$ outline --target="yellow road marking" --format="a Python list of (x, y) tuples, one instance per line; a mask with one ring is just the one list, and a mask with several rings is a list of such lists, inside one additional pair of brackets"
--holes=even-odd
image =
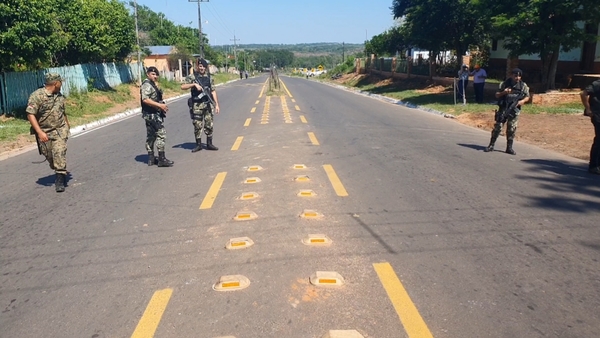
[(163, 289), (155, 292), (152, 297), (134, 332), (130, 338), (151, 338), (153, 337), (172, 294), (173, 290), (171, 289)]
[(308, 136), (311, 141), (313, 145), (319, 145), (319, 143), (316, 137), (313, 132), (308, 132)]
[(256, 107), (254, 107), (251, 109), (251, 113), (254, 113), (256, 111)]
[(380, 280), (398, 315), (407, 333), (409, 338), (433, 338), (433, 336), (422, 318), (413, 302), (389, 263), (375, 263), (373, 266), (378, 275)]
[(260, 101), (261, 100), (256, 100), (255, 104), (257, 104), (258, 105)]
[(292, 98), (291, 101), (295, 103), (296, 102), (295, 99)]
[(336, 173), (331, 165), (323, 165), (324, 170), (325, 170), (330, 181), (335, 191), (338, 196), (343, 197), (348, 196), (348, 194)]
[(292, 95), (285, 84), (284, 83), (284, 82), (280, 80), (280, 82), (282, 85), (284, 89), (287, 93), (290, 98), (294, 97)]
[(259, 95), (259, 97), (260, 99), (263, 95), (264, 91), (266, 87), (266, 85), (268, 81), (268, 78), (263, 85), (263, 86)]
[(201, 210), (206, 209), (210, 209), (212, 206), (222, 185), (227, 174), (227, 171), (218, 173), (213, 182), (206, 195), (199, 208)]
[(239, 136), (241, 137), (237, 137), (236, 142), (235, 140), (233, 147), (232, 145), (231, 151), (237, 151), (239, 148), (242, 142), (243, 138), (243, 136)]
[(250, 125), (251, 119), (252, 118), (247, 118), (245, 122), (244, 127), (248, 127)]
[(302, 115), (300, 117), (301, 122), (306, 124), (307, 122), (306, 118)]
[(300, 107), (297, 105), (295, 105), (295, 107), (296, 111), (300, 111)]

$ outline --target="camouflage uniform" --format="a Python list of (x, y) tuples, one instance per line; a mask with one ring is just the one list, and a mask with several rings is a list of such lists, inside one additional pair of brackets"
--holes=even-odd
[[(142, 110), (142, 118), (145, 120), (147, 133), (146, 146), (146, 150), (150, 153), (154, 151), (155, 144), (157, 149), (160, 152), (165, 152), (166, 131), (163, 124), (165, 119), (157, 112), (150, 112)], [(149, 80), (145, 80), (141, 87), (141, 100), (150, 99), (156, 102), (160, 101), (159, 98), (159, 94), (150, 83)]]
[[(507, 126), (506, 134), (508, 142), (514, 140), (514, 139), (518, 125), (518, 120), (520, 113), (520, 108), (514, 117), (509, 117), (506, 122)], [(492, 133), (494, 135), (499, 135), (501, 131), (503, 123), (499, 122), (497, 118)], [(530, 96), (529, 92), (529, 88), (526, 83), (522, 82), (523, 86), (522, 92), (523, 98)], [(506, 80), (499, 85), (499, 91), (503, 91), (506, 87)], [(496, 114), (502, 114), (507, 107), (502, 107), (504, 108), (499, 109)]]
[[(190, 110), (190, 116), (192, 119), (194, 127), (194, 134), (196, 139), (201, 139), (203, 130), (207, 137), (212, 138), (213, 134), (213, 120), (214, 116), (213, 112), (213, 108), (210, 102), (194, 102), (192, 107)], [(196, 79), (195, 75), (192, 73), (185, 78), (185, 83), (190, 84), (195, 83)], [(214, 79), (210, 77), (211, 90), (214, 91), (215, 86)], [(206, 77), (209, 75), (205, 74), (206, 75), (198, 75), (198, 77)]]
[[(503, 123), (507, 124), (506, 136), (507, 140), (507, 146), (505, 152), (512, 155), (517, 155), (513, 148), (514, 138), (516, 133), (521, 106), (517, 103), (530, 97), (529, 88), (526, 83), (521, 80), (522, 72), (519, 68), (512, 69), (512, 77), (502, 82), (496, 95), (499, 99), (498, 104), (500, 109), (496, 112), (494, 128), (491, 133), (491, 137), (489, 145), (483, 151), (490, 152), (494, 150), (494, 146), (497, 139), (500, 134)], [(511, 92), (505, 92), (505, 89), (511, 89)], [(511, 111), (506, 110), (510, 107)], [(504, 115), (505, 111), (509, 114)]]
[(50, 92), (45, 88), (39, 88), (30, 95), (26, 111), (29, 114), (34, 115), (42, 131), (47, 134), (48, 140), (46, 143), (39, 141), (40, 150), (47, 160), (51, 169), (55, 170), (56, 174), (67, 175), (66, 164), (67, 141), (70, 134), (69, 127), (65, 119), (65, 101), (64, 96), (60, 93), (54, 94)]

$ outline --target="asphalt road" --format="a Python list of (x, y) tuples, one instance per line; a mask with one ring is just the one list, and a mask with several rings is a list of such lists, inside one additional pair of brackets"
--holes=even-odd
[[(406, 108), (302, 78), (281, 77), (289, 93), (282, 98), (264, 96), (265, 76), (234, 82), (218, 88), (222, 113), (216, 117), (214, 142), (220, 151), (189, 152), (194, 147), (193, 128), (183, 99), (171, 103), (167, 122), (167, 157), (176, 163), (171, 169), (146, 166), (144, 123), (139, 115), (70, 138), (67, 163), (70, 174), (66, 193), (54, 193), (52, 173), (35, 150), (0, 161), (0, 337), (240, 337), (322, 337), (330, 330), (356, 330), (365, 337), (596, 337), (600, 329), (600, 186), (599, 178), (588, 176), (584, 162), (517, 142), (515, 157), (502, 152), (484, 153), (490, 134), (428, 112)], [(225, 249), (230, 238), (249, 237), (255, 245), (239, 250)], [(242, 275), (251, 283), (246, 288), (241, 278), (219, 285), (227, 291), (216, 291), (212, 288), (223, 276)], [(329, 245), (304, 245), (310, 234), (324, 235), (332, 241)], [(337, 272), (330, 276), (310, 280), (319, 271)], [(315, 236), (315, 244), (326, 241), (325, 236)], [(498, 150), (506, 145), (503, 139), (497, 142)]]

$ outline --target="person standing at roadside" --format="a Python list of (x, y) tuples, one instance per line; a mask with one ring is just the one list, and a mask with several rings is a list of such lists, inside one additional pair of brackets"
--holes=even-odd
[(457, 87), (458, 85), (457, 91), (458, 95), (457, 99), (463, 102), (463, 104), (466, 104), (466, 89), (468, 85), (469, 79), (469, 70), (467, 65), (463, 64), (458, 72), (458, 78)]
[(484, 88), (487, 75), (486, 71), (477, 64), (476, 64), (473, 71), (469, 74), (473, 77), (473, 86), (477, 103), (481, 104), (484, 100)]
[(196, 146), (191, 152), (197, 152), (202, 150), (201, 138), (203, 131), (207, 137), (206, 149), (215, 151), (219, 148), (213, 145), (213, 130), (214, 114), (219, 114), (220, 110), (218, 98), (213, 79), (208, 70), (208, 62), (204, 59), (197, 60), (197, 67), (193, 74), (188, 75), (185, 79), (185, 83), (180, 86), (182, 90), (190, 89), (191, 96), (188, 102), (190, 113), (194, 128), (194, 133), (196, 141)]
[(26, 110), (28, 120), (31, 125), (31, 134), (35, 134), (39, 152), (44, 155), (49, 164), (50, 168), (54, 170), (56, 175), (55, 180), (55, 188), (56, 192), (64, 192), (67, 172), (66, 165), (67, 140), (70, 135), (70, 127), (65, 108), (65, 101), (64, 96), (60, 92), (63, 80), (59, 74), (53, 73), (49, 73), (45, 75), (45, 85), (32, 93), (29, 98)]
[(517, 155), (513, 148), (513, 144), (518, 124), (518, 120), (521, 108), (530, 98), (529, 89), (526, 83), (522, 81), (522, 70), (518, 68), (512, 69), (512, 76), (500, 84), (499, 89), (494, 96), (498, 99), (499, 108), (495, 114), (495, 121), (494, 128), (491, 133), (491, 139), (489, 145), (483, 151), (490, 152), (494, 150), (494, 146), (497, 139), (500, 134), (503, 124), (507, 124), (506, 130), (507, 146), (505, 152), (512, 155)]
[(159, 89), (156, 83), (160, 74), (156, 67), (148, 67), (146, 72), (147, 76), (140, 89), (141, 97), (142, 117), (145, 121), (147, 133), (146, 144), (146, 149), (148, 153), (148, 167), (155, 164), (154, 146), (158, 151), (158, 167), (172, 167), (175, 162), (168, 160), (165, 156), (166, 131), (164, 127), (164, 119), (168, 110), (167, 106), (164, 102), (162, 96), (162, 90)]
[(580, 94), (582, 103), (584, 107), (584, 115), (589, 117), (594, 128), (595, 136), (591, 148), (588, 172), (592, 174), (600, 175), (600, 80), (596, 80), (590, 85), (585, 88)]

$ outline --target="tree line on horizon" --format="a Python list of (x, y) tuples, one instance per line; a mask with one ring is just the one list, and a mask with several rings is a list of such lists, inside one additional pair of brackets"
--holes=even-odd
[[(4, 0), (0, 6), (0, 72), (26, 71), (79, 64), (128, 61), (137, 58), (137, 47), (133, 1), (123, 2), (116, 0)], [(334, 43), (312, 43), (291, 45), (259, 44), (238, 45), (235, 52), (233, 48), (225, 49), (211, 46), (203, 34), (204, 56), (218, 67), (235, 67), (241, 70), (251, 70), (267, 68), (273, 65), (280, 67), (315, 67), (319, 65), (334, 65), (344, 53), (348, 55), (357, 51), (361, 45)], [(200, 52), (199, 29), (175, 24), (162, 13), (156, 13), (148, 7), (137, 5), (137, 12), (140, 52), (145, 55), (149, 54), (148, 46), (174, 46), (177, 51), (171, 59), (191, 59)]]

